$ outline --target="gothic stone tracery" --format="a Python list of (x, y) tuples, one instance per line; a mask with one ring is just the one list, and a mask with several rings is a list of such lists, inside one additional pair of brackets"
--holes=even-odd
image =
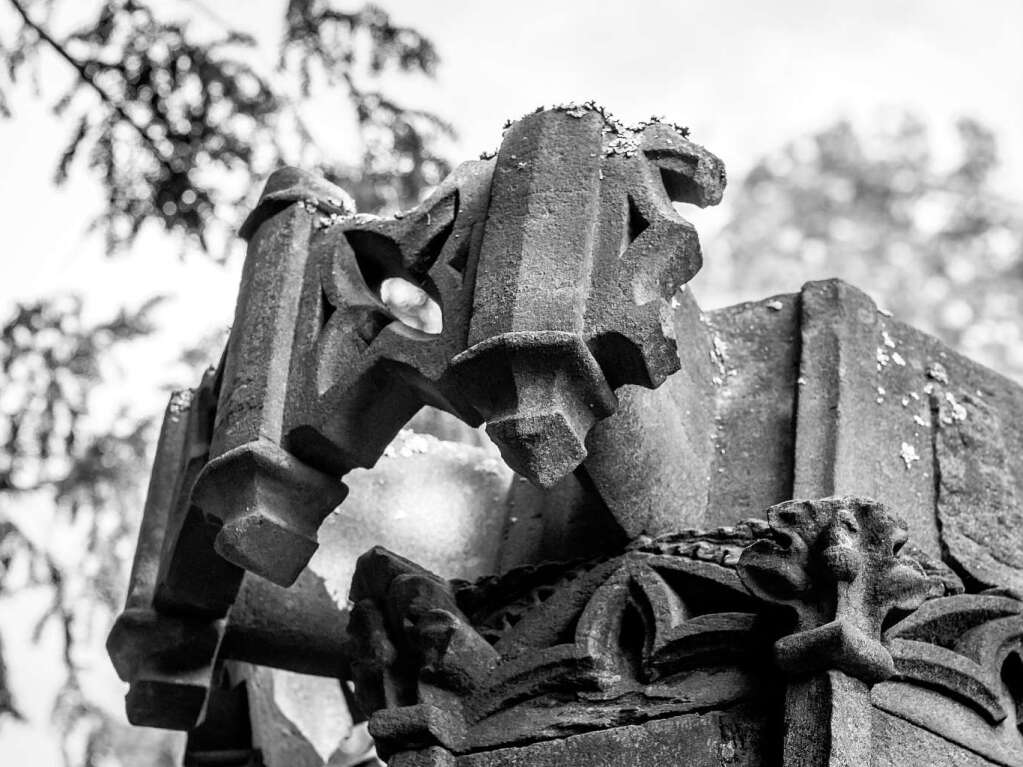
[[(673, 204), (716, 205), (724, 189), (724, 164), (677, 127), (656, 120), (627, 129), (594, 105), (568, 105), (528, 115), (508, 128), (496, 157), (462, 165), (416, 209), (386, 218), (356, 214), (344, 192), (300, 170), (275, 173), (243, 230), (250, 249), (225, 357), (194, 391), (173, 397), (164, 420), (127, 603), (108, 642), (134, 723), (191, 731), (188, 764), (256, 764), (260, 758), (285, 760), (248, 720), (264, 722), (267, 709), (258, 669), (271, 666), (338, 680), (337, 701), (368, 718), (379, 752), (394, 765), (642, 764), (785, 765), (1022, 765), (1023, 655), (1023, 512), (1016, 500), (1023, 478), (1023, 391), (878, 311), (864, 294), (838, 281), (806, 284), (800, 293), (703, 314), (684, 286), (701, 266), (700, 241)], [(310, 563), (326, 516), (358, 512), (366, 496), (346, 497), (356, 469), (400, 460), (383, 454), (396, 432), (425, 405), (486, 429), (518, 477), (501, 497), (472, 500), (476, 523), (447, 532), (467, 540), (489, 529), (496, 558), (481, 566), (482, 580), (452, 580), (378, 546), (358, 560), (348, 610)], [(410, 327), (386, 304), (380, 286), (391, 277), (413, 282), (441, 305), (443, 325), (436, 333)], [(359, 764), (370, 756), (340, 748), (329, 764)]]

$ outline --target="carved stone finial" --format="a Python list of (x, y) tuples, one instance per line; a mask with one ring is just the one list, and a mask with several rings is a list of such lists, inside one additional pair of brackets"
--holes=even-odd
[(626, 383), (655, 388), (679, 367), (668, 302), (680, 286), (694, 277), (702, 263), (696, 230), (673, 210), (672, 201), (705, 206), (719, 203), (726, 182), (722, 161), (671, 126), (655, 122), (630, 131), (610, 121), (601, 110), (580, 108), (541, 110), (511, 125), (498, 152), (466, 351), (455, 360), (492, 437), (511, 467), (543, 486), (553, 485), (586, 458), (585, 438), (594, 424), (617, 410), (614, 389)]
[[(672, 297), (700, 268), (702, 259), (696, 230), (672, 206), (678, 202), (704, 206), (719, 203), (725, 184), (724, 163), (674, 126), (654, 121), (627, 129), (594, 105), (540, 110), (511, 125), (495, 160), (461, 164), (419, 207), (390, 217), (355, 214), (338, 188), (292, 168), (275, 173), (242, 232), (249, 238), (249, 251), (224, 367), (208, 463), (195, 483), (194, 502), (219, 524), (215, 548), (228, 561), (284, 586), (292, 583), (317, 547), (317, 526), (347, 495), (340, 477), (355, 468), (372, 466), (401, 427), (425, 404), (443, 409), (475, 427), (485, 420), (508, 465), (541, 486), (551, 486), (576, 468), (587, 455), (586, 439), (592, 427), (618, 409), (616, 390), (627, 383), (655, 388), (680, 367), (672, 320)], [(385, 302), (381, 286), (388, 279), (401, 279), (420, 288), (441, 307), (442, 326), (436, 334), (409, 326)]]
[(889, 678), (895, 670), (891, 655), (880, 643), (882, 621), (892, 608), (907, 610), (915, 608), (941, 588), (929, 579), (916, 561), (898, 554), (907, 537), (906, 527), (894, 519), (881, 504), (863, 498), (831, 498), (813, 501), (796, 500), (774, 506), (766, 513), (771, 537), (759, 540), (742, 552), (737, 566), (746, 588), (765, 601), (788, 607), (796, 614), (796, 630), (775, 643), (776, 661), (788, 673), (806, 675), (827, 669), (838, 669), (869, 683)]

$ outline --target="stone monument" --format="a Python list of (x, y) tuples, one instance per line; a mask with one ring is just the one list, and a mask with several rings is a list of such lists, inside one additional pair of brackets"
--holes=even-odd
[[(397, 767), (516, 767), (520, 765), (777, 765), (786, 767), (1023, 766), (1023, 389), (879, 311), (865, 294), (839, 281), (809, 283), (799, 292), (703, 314), (685, 286), (702, 264), (697, 233), (674, 206), (717, 204), (725, 188), (724, 165), (677, 126), (656, 120), (626, 128), (592, 103), (539, 110), (508, 126), (497, 155), (461, 165), (418, 208), (387, 218), (357, 214), (343, 191), (298, 169), (276, 172), (241, 232), (250, 244), (231, 334), (223, 358), (194, 391), (175, 394), (165, 415), (126, 605), (108, 641), (134, 723), (189, 731), (186, 765), (393, 765)], [(390, 278), (413, 283), (441, 307), (442, 328), (432, 333), (405, 323), (381, 293)], [(401, 431), (414, 418), (429, 420), (430, 437)], [(445, 493), (428, 503), (429, 484), (440, 481)]]

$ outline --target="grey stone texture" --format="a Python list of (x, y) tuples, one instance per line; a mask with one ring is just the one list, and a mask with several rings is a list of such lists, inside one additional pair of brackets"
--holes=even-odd
[[(347, 765), (437, 766), (690, 764), (799, 766), (1023, 765), (1023, 444), (1023, 389), (879, 311), (865, 294), (837, 280), (809, 283), (798, 293), (703, 313), (686, 285), (702, 264), (698, 236), (679, 211), (720, 201), (725, 166), (682, 128), (655, 120), (627, 128), (592, 103), (539, 110), (510, 125), (495, 158), (462, 164), (416, 209), (385, 218), (355, 213), (342, 190), (297, 169), (276, 172), (242, 231), (250, 248), (225, 356), (192, 393), (175, 394), (165, 416), (126, 604), (108, 643), (134, 723), (189, 730), (188, 764)], [(436, 334), (408, 326), (383, 300), (380, 284), (391, 277), (410, 281), (441, 305), (443, 326)]]

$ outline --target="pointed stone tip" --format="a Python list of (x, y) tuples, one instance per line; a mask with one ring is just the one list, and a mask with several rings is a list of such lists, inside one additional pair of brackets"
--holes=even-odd
[(217, 553), (230, 562), (286, 588), (292, 584), (317, 548), (317, 530), (321, 522), (345, 497), (348, 489), (339, 480), (304, 464), (275, 443), (262, 439), (235, 448), (213, 460), (204, 468), (193, 489), (193, 500), (203, 511), (223, 522), (214, 544)]
[(227, 522), (218, 533), (214, 543), (216, 552), (229, 561), (282, 587), (291, 587), (318, 548), (318, 542), (284, 525), (279, 521), (257, 509)]
[(585, 444), (586, 431), (560, 410), (552, 410), (541, 413), (521, 416), (511, 416), (493, 421), (487, 426), (487, 432), (498, 446), (504, 459), (508, 466), (541, 488), (549, 489), (577, 468), (587, 455)]

